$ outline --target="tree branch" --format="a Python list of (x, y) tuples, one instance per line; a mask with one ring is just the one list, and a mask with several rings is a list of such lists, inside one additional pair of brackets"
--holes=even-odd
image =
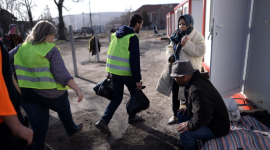
[(67, 11), (69, 11), (64, 5), (63, 8)]
[(55, 3), (58, 7), (58, 2), (57, 4), (56, 0), (54, 0)]

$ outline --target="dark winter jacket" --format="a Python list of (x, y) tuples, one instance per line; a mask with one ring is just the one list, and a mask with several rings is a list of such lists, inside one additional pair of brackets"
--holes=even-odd
[(2, 45), (3, 43), (7, 49), (8, 47), (9, 52), (10, 51), (14, 48), (19, 44), (23, 43), (23, 40), (21, 36), (20, 35), (12, 34), (8, 34), (4, 36), (2, 40), (3, 40), (2, 43), (3, 41)]
[(185, 96), (187, 100), (186, 107), (187, 105), (187, 113), (192, 117), (188, 124), (188, 128), (190, 131), (194, 131), (204, 126), (208, 126), (215, 135), (219, 137), (225, 135), (229, 132), (230, 128), (230, 123), (226, 106), (220, 94), (219, 93), (209, 80), (202, 76), (198, 70), (193, 74), (193, 75), (189, 82), (185, 87)]
[[(9, 97), (17, 113), (17, 116), (19, 120), (22, 124), (26, 126), (27, 124), (23, 118), (20, 108), (20, 102), (21, 96), (19, 92), (17, 90), (14, 84), (13, 85), (12, 74), (10, 69), (9, 60), (9, 55), (8, 50), (4, 47), (2, 42), (0, 41), (1, 50), (0, 52), (2, 55), (2, 70), (0, 70), (0, 72), (3, 76), (6, 86), (7, 90), (9, 94)], [(8, 126), (3, 122), (0, 124), (0, 149), (7, 149), (13, 146), (13, 149), (22, 149), (26, 144), (23, 142), (25, 141), (18, 138), (19, 137), (14, 136)], [(2, 87), (0, 87), (0, 88), (4, 88)]]
[[(130, 53), (130, 57), (129, 61), (131, 70), (132, 76), (135, 82), (140, 82), (141, 78), (140, 60), (140, 56), (139, 41), (138, 37), (135, 35), (131, 37), (130, 38), (129, 49)], [(135, 33), (133, 29), (129, 27), (124, 25), (125, 26), (122, 26), (117, 30), (116, 35), (117, 38), (121, 38), (129, 34)]]
[[(92, 52), (92, 56), (95, 55), (96, 55), (96, 49), (95, 36), (93, 36), (89, 39), (87, 47), (90, 54), (91, 51)], [(100, 49), (101, 45), (98, 39), (98, 50), (100, 53)]]

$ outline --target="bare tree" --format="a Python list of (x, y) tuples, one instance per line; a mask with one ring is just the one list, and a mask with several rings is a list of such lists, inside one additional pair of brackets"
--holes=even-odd
[[(63, 14), (62, 8), (65, 8), (68, 12), (68, 10), (64, 5), (64, 0), (58, 0), (58, 3), (57, 0), (54, 0), (55, 4), (56, 4), (58, 9), (59, 15), (58, 20), (59, 18), (58, 31), (59, 35), (58, 39), (65, 40), (65, 24), (64, 22), (62, 12)], [(71, 0), (74, 2), (78, 2), (81, 0)]]
[(18, 4), (16, 4), (15, 10), (17, 11), (13, 14), (18, 17), (18, 20), (25, 21), (27, 21), (29, 19), (27, 13), (26, 15), (25, 11), (22, 10), (20, 5)]
[(109, 25), (114, 24), (121, 24), (121, 20), (123, 20), (119, 17), (113, 17), (110, 21), (109, 20), (107, 24), (111, 24)]
[(133, 12), (132, 8), (130, 7), (129, 9), (125, 9), (127, 10), (122, 14), (120, 18), (121, 18), (121, 24), (124, 25), (128, 25), (129, 23), (129, 19)]
[(17, 4), (16, 7), (16, 11), (15, 15), (19, 18), (17, 19), (21, 21), (16, 21), (16, 25), (18, 26), (20, 33), (23, 39), (24, 38), (25, 38), (31, 29), (32, 27), (31, 23), (28, 21), (27, 21), (29, 18), (28, 14), (26, 13), (27, 12), (21, 9), (21, 5)]
[(7, 10), (11, 13), (15, 12), (14, 11), (15, 6), (16, 4), (16, 0), (0, 0), (0, 8), (3, 9)]
[(32, 28), (34, 26), (32, 13), (31, 9), (32, 11), (32, 8), (36, 6), (32, 1), (33, 0), (21, 0), (19, 3), (24, 6), (25, 6), (27, 14), (28, 14), (28, 17)]
[(45, 20), (52, 21), (52, 19), (49, 7), (48, 6), (47, 4), (43, 12), (39, 17), (39, 20)]

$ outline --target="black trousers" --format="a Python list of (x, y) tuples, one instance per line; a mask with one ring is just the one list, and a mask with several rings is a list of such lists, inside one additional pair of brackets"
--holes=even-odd
[(178, 84), (175, 80), (173, 80), (172, 89), (172, 106), (173, 114), (176, 118), (177, 116), (177, 112), (180, 106), (180, 100), (178, 100), (179, 85)]

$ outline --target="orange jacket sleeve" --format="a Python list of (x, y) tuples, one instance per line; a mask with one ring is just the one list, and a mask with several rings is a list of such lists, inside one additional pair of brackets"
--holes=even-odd
[[(1, 46), (0, 48), (0, 73), (1, 71), (0, 76), (0, 116), (5, 116), (11, 115), (15, 115), (17, 114), (9, 97), (9, 94), (7, 89), (6, 86), (2, 73), (2, 57)], [(4, 121), (0, 118), (0, 123), (1, 123)]]

